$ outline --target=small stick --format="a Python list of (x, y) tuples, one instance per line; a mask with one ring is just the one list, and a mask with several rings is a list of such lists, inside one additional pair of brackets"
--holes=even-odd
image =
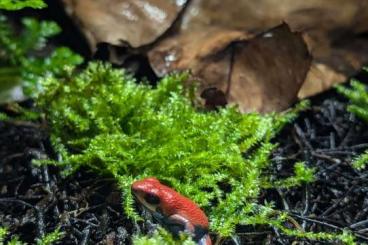
[(82, 239), (80, 243), (81, 245), (85, 245), (89, 243), (88, 242), (90, 234), (90, 226), (87, 226), (83, 231), (83, 235)]

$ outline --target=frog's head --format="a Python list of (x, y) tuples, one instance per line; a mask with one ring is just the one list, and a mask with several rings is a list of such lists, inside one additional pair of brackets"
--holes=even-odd
[(133, 183), (131, 189), (133, 194), (136, 198), (138, 202), (151, 212), (158, 212), (161, 204), (160, 189), (161, 183), (155, 178), (151, 177), (141, 180), (139, 180)]

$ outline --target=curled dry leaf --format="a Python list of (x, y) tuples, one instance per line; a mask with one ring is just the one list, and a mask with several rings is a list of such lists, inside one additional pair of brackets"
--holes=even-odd
[(221, 96), (219, 92), (209, 94), (206, 90), (214, 91), (214, 88), (222, 91), (228, 102), (238, 104), (242, 112), (257, 110), (263, 112), (284, 110), (297, 99), (297, 94), (304, 81), (306, 75), (310, 66), (311, 59), (304, 41), (299, 33), (292, 33), (285, 23), (265, 33), (261, 34), (255, 37), (251, 34), (243, 32), (220, 30), (210, 32), (201, 40), (190, 45), (178, 45), (178, 41), (186, 41), (187, 35), (181, 36), (185, 39), (167, 39), (149, 53), (149, 57), (157, 73), (161, 75), (173, 70), (180, 70), (191, 69), (194, 75), (201, 80), (200, 92), (205, 99), (208, 106), (215, 106), (208, 101), (222, 101), (221, 99), (215, 100), (214, 95)]
[[(368, 0), (355, 0), (349, 1), (341, 0), (325, 1), (313, 0), (309, 1), (293, 0), (280, 1), (268, 0), (257, 1), (241, 0), (214, 0), (210, 1), (200, 0), (192, 0), (184, 13), (179, 31), (156, 46), (149, 54), (152, 65), (158, 75), (162, 75), (170, 71), (185, 68), (192, 70), (193, 74), (203, 79), (203, 86), (214, 86), (225, 92), (230, 102), (238, 102), (243, 110), (254, 108), (261, 111), (278, 110), (285, 108), (297, 94), (299, 98), (304, 98), (326, 90), (335, 84), (344, 81), (361, 68), (363, 64), (368, 62), (368, 40), (357, 40), (356, 35), (368, 30), (366, 23), (368, 19)], [(268, 68), (275, 70), (270, 73), (265, 70), (261, 76), (256, 76), (245, 66), (240, 69), (237, 64), (243, 54), (237, 44), (234, 58), (228, 52), (218, 53), (215, 49), (211, 54), (207, 53), (207, 57), (213, 56), (213, 60), (204, 64), (203, 55), (197, 55), (205, 46), (214, 39), (212, 35), (213, 29), (225, 33), (243, 32), (248, 34), (244, 39), (251, 37), (250, 33), (256, 33), (265, 32), (282, 21), (286, 21), (293, 31), (300, 31), (304, 33), (303, 37), (313, 57), (311, 68), (303, 81), (295, 80), (295, 84), (303, 83), (303, 87), (291, 86), (284, 76), (284, 70), (292, 70), (292, 76), (299, 74), (294, 65), (287, 62), (276, 71), (276, 67)], [(248, 48), (248, 52), (253, 60), (263, 59), (265, 55), (257, 50), (253, 52)], [(277, 50), (268, 54), (269, 65), (279, 58), (273, 53), (281, 54)], [(233, 82), (235, 77), (241, 77), (243, 81), (248, 81), (241, 83)], [(279, 83), (279, 87), (274, 86), (271, 78)], [(286, 90), (280, 89), (281, 83), (285, 83)], [(235, 60), (233, 66), (228, 65), (231, 59)], [(224, 81), (230, 81), (231, 87), (226, 86)], [(271, 94), (279, 95), (279, 99), (274, 99)], [(164, 55), (166, 51), (167, 56), (157, 58), (159, 54)], [(285, 46), (289, 45), (289, 41), (285, 39)], [(267, 89), (260, 89), (262, 83)], [(251, 97), (245, 96), (251, 94), (249, 91), (254, 91)], [(236, 35), (233, 41), (240, 40)], [(231, 78), (226, 80), (226, 74)], [(250, 46), (256, 42), (252, 40)], [(296, 92), (295, 87), (301, 89)], [(226, 41), (231, 44), (231, 39)], [(229, 69), (232, 74), (227, 74)]]
[(249, 111), (256, 110), (262, 112), (280, 111), (287, 109), (290, 105), (296, 101), (298, 92), (303, 84), (311, 63), (312, 58), (309, 54), (307, 47), (299, 33), (292, 33), (286, 24), (280, 26), (251, 40), (247, 43), (240, 43), (234, 46), (234, 61), (227, 90), (228, 96), (230, 102), (238, 103), (242, 111)]
[(186, 0), (112, 0), (63, 0), (67, 11), (75, 20), (85, 34), (90, 44), (92, 50), (95, 50), (97, 43), (104, 42), (116, 45), (128, 44), (133, 47), (137, 47), (148, 44), (154, 41), (166, 31), (172, 24), (185, 5)]

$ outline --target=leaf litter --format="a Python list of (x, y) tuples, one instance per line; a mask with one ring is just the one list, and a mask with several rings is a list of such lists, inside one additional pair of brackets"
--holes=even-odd
[[(241, 0), (212, 1), (196, 0), (187, 1), (183, 0), (171, 1), (146, 0), (132, 1), (115, 0), (107, 5), (100, 1), (82, 0), (78, 1), (64, 0), (66, 8), (73, 18), (80, 26), (90, 41), (91, 47), (94, 51), (99, 42), (107, 43), (116, 46), (127, 46), (132, 54), (140, 53), (147, 56), (156, 75), (160, 76), (176, 70), (191, 70), (194, 77), (200, 80), (202, 91), (215, 88), (221, 92), (218, 99), (209, 99), (223, 101), (225, 94), (226, 103), (238, 103), (242, 111), (258, 111), (265, 112), (274, 110), (279, 111), (283, 110), (299, 99), (309, 97), (328, 89), (335, 84), (343, 82), (356, 73), (368, 60), (368, 42), (362, 33), (367, 32), (368, 8), (368, 0), (300, 1), (289, 0), (281, 2), (270, 0), (257, 1)], [(306, 67), (310, 58), (287, 36), (267, 55), (265, 50), (254, 44), (259, 40), (259, 35), (269, 32), (280, 26), (283, 22), (289, 26), (291, 33), (300, 33), (312, 57), (310, 67)], [(258, 68), (241, 67), (253, 60), (263, 60), (269, 66), (263, 66), (258, 63), (251, 64)], [(231, 55), (241, 46), (238, 42), (250, 47), (244, 48), (240, 55)], [(284, 66), (271, 66), (276, 61), (283, 62)], [(299, 59), (295, 59), (298, 53), (304, 53)], [(258, 76), (256, 74), (268, 74), (269, 77)], [(283, 89), (290, 86), (290, 90)]]

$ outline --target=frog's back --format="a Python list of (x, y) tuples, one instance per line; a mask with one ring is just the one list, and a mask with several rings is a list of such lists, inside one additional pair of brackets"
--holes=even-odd
[(177, 214), (185, 218), (194, 225), (200, 226), (204, 229), (208, 229), (208, 219), (205, 213), (201, 210), (199, 206), (191, 200), (180, 194), (174, 190), (162, 184), (162, 192), (165, 196), (163, 205), (164, 211), (168, 216), (172, 215)]

